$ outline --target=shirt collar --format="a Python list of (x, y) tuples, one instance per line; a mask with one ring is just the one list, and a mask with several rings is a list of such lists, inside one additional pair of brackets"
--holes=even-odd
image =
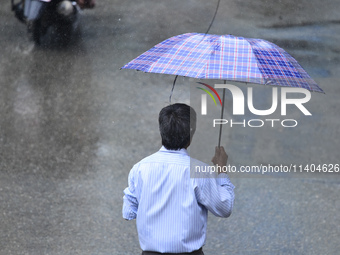
[(169, 150), (164, 147), (164, 146), (162, 146), (159, 151), (163, 152), (172, 153), (184, 155), (189, 155), (189, 154), (187, 150), (183, 148), (180, 150)]

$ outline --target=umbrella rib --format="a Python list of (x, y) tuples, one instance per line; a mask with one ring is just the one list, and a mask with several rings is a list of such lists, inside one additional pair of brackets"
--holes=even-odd
[[(188, 69), (188, 70), (184, 76), (188, 76), (188, 75), (193, 69), (195, 65), (198, 61), (199, 59), (200, 61), (201, 56), (205, 55), (207, 51), (208, 52), (209, 50), (209, 46), (207, 50), (206, 48), (203, 52), (200, 53), (199, 57), (197, 57), (195, 63), (194, 61), (190, 69)], [(204, 34), (203, 36), (199, 42), (193, 49), (193, 50), (189, 52), (192, 53), (194, 49), (196, 49), (202, 42), (205, 36)], [(185, 59), (181, 62), (184, 63), (185, 60), (188, 59), (190, 54), (189, 54), (184, 58)], [(176, 72), (184, 65), (182, 64), (177, 68)], [(198, 75), (197, 74), (195, 78), (197, 78)]]
[[(163, 68), (161, 71), (153, 71), (154, 68), (159, 64), (159, 60), (164, 56), (162, 55), (154, 62), (149, 66), (148, 71), (149, 72), (161, 73), (165, 73), (166, 69), (169, 67), (170, 63), (167, 63)], [(176, 40), (176, 43), (174, 43), (174, 46), (183, 41), (179, 40)], [(191, 36), (192, 33), (186, 33), (188, 34), (183, 34), (187, 36), (186, 38)], [(169, 49), (166, 53), (168, 54), (173, 48), (174, 47), (170, 48)], [(174, 55), (175, 55), (179, 52), (180, 48), (178, 49), (177, 49)], [(162, 42), (157, 45), (161, 46), (162, 44)], [(175, 37), (171, 37), (175, 39), (176, 35)], [(155, 48), (157, 46), (156, 44)], [(171, 72), (170, 74), (172, 74)]]
[[(210, 62), (211, 61), (206, 61), (208, 62), (204, 65), (202, 65), (201, 69), (197, 72), (197, 76), (198, 78), (202, 76), (199, 74), (205, 73), (204, 76), (206, 78), (210, 78), (209, 75), (209, 71), (208, 73), (209, 68), (209, 64)], [(213, 44), (214, 43), (220, 38), (216, 37), (217, 38), (213, 40)], [(210, 60), (210, 57), (209, 55), (209, 60)], [(203, 71), (206, 70), (206, 72)]]

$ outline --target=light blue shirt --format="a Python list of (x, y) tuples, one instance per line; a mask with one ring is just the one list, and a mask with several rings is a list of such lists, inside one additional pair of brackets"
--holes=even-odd
[(142, 250), (149, 251), (176, 253), (185, 252), (191, 252), (200, 248), (204, 245), (206, 237), (207, 217), (208, 210), (215, 215), (221, 217), (226, 217), (230, 216), (233, 206), (234, 198), (234, 187), (227, 175), (223, 173), (219, 174), (218, 178), (190, 178), (190, 163), (200, 164), (201, 166), (207, 165), (197, 160), (192, 160), (189, 156), (187, 150), (183, 149), (178, 151), (168, 150), (162, 147), (159, 151), (145, 158), (138, 163), (131, 169), (128, 179), (128, 187), (124, 190), (123, 217), (128, 220), (136, 219), (137, 228), (140, 245)]

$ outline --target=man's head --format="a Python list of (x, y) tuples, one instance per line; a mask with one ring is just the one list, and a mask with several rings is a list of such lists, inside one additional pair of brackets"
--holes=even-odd
[(179, 150), (183, 148), (186, 148), (190, 145), (191, 139), (196, 129), (196, 113), (194, 109), (188, 105), (184, 104), (176, 103), (163, 108), (159, 114), (159, 124), (160, 132), (162, 140), (162, 144), (166, 149), (171, 150)]

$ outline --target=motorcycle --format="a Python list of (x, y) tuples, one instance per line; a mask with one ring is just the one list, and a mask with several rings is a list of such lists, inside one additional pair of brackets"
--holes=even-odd
[(57, 45), (66, 45), (70, 43), (72, 37), (78, 28), (80, 7), (78, 5), (76, 0), (23, 0), (18, 3), (13, 2), (16, 0), (11, 0), (12, 6), (12, 11), (14, 11), (16, 16), (19, 20), (27, 25), (29, 34), (31, 34), (32, 38), (36, 45), (40, 45), (51, 40), (56, 40)]

